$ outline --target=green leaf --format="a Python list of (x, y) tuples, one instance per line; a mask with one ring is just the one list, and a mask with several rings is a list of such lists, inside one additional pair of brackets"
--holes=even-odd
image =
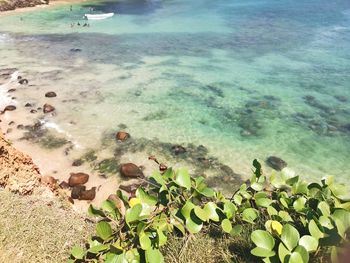
[(251, 239), (256, 246), (267, 250), (271, 250), (273, 249), (275, 245), (275, 241), (271, 234), (269, 232), (262, 230), (254, 230), (251, 235)]
[(101, 206), (102, 209), (107, 212), (115, 218), (117, 217), (117, 214), (115, 210), (116, 208), (115, 203), (109, 200), (105, 200), (105, 202), (104, 200)]
[(205, 222), (208, 221), (209, 221), (209, 214), (205, 210), (198, 206), (195, 206), (194, 208), (194, 212), (196, 216), (200, 219)]
[(195, 206), (191, 201), (187, 201), (184, 206), (183, 206), (181, 210), (181, 214), (187, 219), (189, 216), (190, 218), (190, 214), (192, 210), (192, 208), (193, 210)]
[(282, 242), (284, 243), (287, 248), (291, 251), (297, 246), (300, 237), (299, 233), (296, 228), (295, 228), (289, 224), (287, 224), (283, 226), (281, 237)]
[(145, 251), (145, 255), (146, 261), (148, 263), (164, 263), (164, 258), (159, 249), (152, 248)]
[(304, 263), (303, 259), (300, 253), (298, 252), (293, 252), (289, 257), (288, 263)]
[(153, 206), (157, 204), (157, 198), (146, 193), (142, 188), (138, 188), (135, 193), (136, 197), (140, 199), (142, 203), (145, 203), (151, 206)]
[(217, 205), (216, 204), (212, 202), (208, 202), (207, 205), (206, 203), (203, 209), (204, 210), (206, 214), (209, 219), (215, 222), (217, 222), (219, 221), (219, 217), (216, 211), (217, 207)]
[(266, 207), (266, 208), (270, 206), (273, 201), (267, 198), (258, 198), (260, 199), (256, 199), (256, 204), (260, 207)]
[(257, 247), (251, 250), (251, 254), (252, 254), (258, 257), (271, 257), (275, 255), (275, 252), (271, 250), (259, 247)]
[(285, 262), (285, 258), (291, 254), (291, 253), (285, 246), (282, 242), (281, 242), (278, 247), (278, 254), (279, 258), (282, 263)]
[(102, 221), (97, 224), (96, 229), (97, 235), (104, 240), (106, 240), (113, 234), (112, 229), (109, 223), (104, 221)]
[(311, 235), (312, 236), (318, 240), (319, 239), (324, 237), (324, 233), (320, 231), (320, 230), (315, 221), (314, 220), (310, 220), (308, 227), (309, 231)]
[(154, 179), (159, 185), (164, 186), (166, 183), (165, 179), (163, 177), (159, 172), (160, 171), (155, 171), (150, 178)]
[(166, 244), (167, 240), (167, 236), (159, 229), (157, 229), (157, 237), (158, 235), (159, 246), (162, 246)]
[(132, 207), (128, 209), (127, 210), (125, 214), (125, 220), (128, 225), (131, 222), (138, 220), (142, 210), (142, 206), (141, 204), (137, 204)]
[(254, 223), (254, 222), (258, 216), (257, 210), (253, 208), (248, 208), (244, 210), (242, 214), (242, 219), (245, 221), (250, 223)]
[(292, 186), (292, 193), (295, 194), (307, 194), (308, 192), (308, 186), (306, 182), (302, 181), (298, 181), (297, 183)]
[(72, 256), (77, 259), (83, 259), (84, 255), (85, 257), (85, 252), (81, 247), (75, 246), (74, 246), (71, 251)]
[(251, 184), (251, 188), (255, 190), (256, 191), (261, 191), (263, 188), (263, 184), (262, 183), (254, 182), (255, 183)]
[(189, 190), (191, 187), (191, 179), (189, 174), (187, 170), (183, 168), (181, 168), (177, 170), (175, 177), (175, 182), (179, 185), (183, 187), (184, 187)]
[(151, 241), (149, 237), (145, 232), (141, 232), (141, 234), (139, 236), (139, 240), (141, 247), (143, 250), (147, 250), (151, 248)]
[(230, 233), (232, 229), (232, 225), (229, 219), (225, 219), (221, 222), (221, 226), (224, 232), (229, 233)]
[(292, 222), (293, 220), (287, 211), (279, 211), (278, 215), (282, 218), (283, 221), (288, 222)]
[(322, 215), (327, 216), (331, 215), (330, 214), (330, 208), (328, 204), (325, 201), (321, 201), (318, 205), (317, 207), (320, 211)]
[(242, 231), (243, 228), (242, 225), (236, 225), (234, 226), (233, 227), (231, 231), (230, 230), (230, 235), (234, 237), (235, 236), (239, 235)]
[(298, 199), (294, 201), (293, 206), (296, 211), (299, 212), (305, 209), (306, 198), (302, 197), (299, 197)]
[(229, 201), (228, 201), (224, 203), (224, 208), (223, 210), (226, 215), (228, 219), (230, 219), (234, 216), (236, 211), (237, 211), (237, 207), (232, 203)]
[(199, 222), (195, 222), (191, 217), (187, 217), (189, 218), (186, 218), (186, 227), (190, 233), (194, 234), (199, 232), (202, 229), (203, 225), (203, 224)]
[(339, 235), (343, 237), (345, 237), (345, 233), (350, 226), (350, 212), (346, 210), (337, 208), (334, 212), (333, 211), (332, 217), (334, 220), (338, 230)]
[(92, 216), (98, 216), (105, 217), (105, 215), (102, 210), (97, 209), (90, 204), (90, 205), (88, 209), (88, 214)]
[(125, 253), (121, 254), (117, 254), (110, 252), (106, 254), (106, 258), (105, 263), (128, 263), (127, 259), (125, 257)]
[(111, 246), (107, 245), (99, 244), (101, 245), (97, 245), (92, 247), (87, 251), (94, 254), (96, 254), (102, 251), (106, 250)]
[(295, 252), (299, 253), (300, 254), (302, 258), (302, 262), (305, 263), (309, 262), (309, 254), (307, 250), (302, 246), (297, 246), (294, 251)]
[(270, 216), (270, 217), (274, 215), (278, 215), (278, 212), (274, 207), (270, 206), (268, 208), (267, 206), (267, 211)]
[(304, 247), (308, 252), (313, 252), (317, 250), (318, 244), (318, 240), (314, 237), (309, 235), (305, 235), (301, 237), (299, 241), (299, 245)]
[(242, 201), (242, 199), (243, 199), (241, 195), (237, 194), (235, 194), (233, 198), (234, 201), (237, 205), (241, 205)]

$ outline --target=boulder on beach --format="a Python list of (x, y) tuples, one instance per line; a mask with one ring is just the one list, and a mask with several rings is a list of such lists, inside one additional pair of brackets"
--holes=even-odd
[(287, 163), (285, 161), (278, 157), (274, 156), (271, 156), (267, 158), (266, 162), (269, 166), (278, 171), (280, 171), (287, 166)]
[(72, 189), (71, 194), (71, 198), (74, 199), (79, 199), (82, 193), (82, 192), (86, 190), (86, 186), (80, 185), (76, 185), (78, 186), (74, 186)]
[(62, 181), (59, 185), (60, 188), (64, 189), (68, 189), (70, 187), (68, 183), (66, 181)]
[(144, 175), (140, 168), (136, 165), (132, 163), (126, 163), (121, 165), (120, 170), (121, 175), (125, 177), (134, 178), (144, 177)]
[(96, 187), (92, 187), (90, 190), (86, 190), (81, 192), (79, 198), (77, 199), (81, 200), (84, 200), (91, 201), (95, 198), (96, 194)]
[(47, 92), (45, 95), (45, 97), (52, 98), (57, 96), (58, 95), (54, 92), (50, 91), (51, 92)]
[(126, 132), (122, 131), (119, 131), (118, 133), (117, 131), (116, 138), (118, 141), (124, 141), (128, 139), (129, 137), (130, 139), (130, 134)]
[(79, 172), (80, 173), (71, 173), (68, 182), (69, 186), (73, 187), (74, 186), (85, 184), (89, 179), (89, 175), (88, 174)]
[(46, 175), (47, 176), (42, 176), (40, 179), (41, 183), (51, 188), (51, 189), (55, 189), (57, 186), (57, 181), (54, 177)]
[(22, 85), (27, 84), (28, 84), (28, 80), (26, 79), (21, 79), (17, 82)]
[(53, 112), (55, 109), (52, 105), (48, 104), (44, 104), (43, 108), (43, 112), (46, 114), (47, 113)]

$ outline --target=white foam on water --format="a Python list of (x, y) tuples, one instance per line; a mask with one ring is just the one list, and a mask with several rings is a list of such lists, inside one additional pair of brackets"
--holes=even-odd
[(41, 121), (41, 122), (45, 128), (49, 128), (54, 130), (60, 133), (64, 134), (64, 136), (70, 139), (76, 148), (81, 149), (83, 148), (79, 143), (73, 140), (73, 136), (69, 133), (63, 129), (56, 123), (49, 121)]
[(16, 100), (15, 99), (14, 101), (8, 92), (8, 87), (17, 79), (19, 72), (17, 71), (11, 75), (11, 79), (7, 82), (1, 85), (0, 86), (0, 110), (4, 109), (4, 108), (10, 104), (17, 104)]

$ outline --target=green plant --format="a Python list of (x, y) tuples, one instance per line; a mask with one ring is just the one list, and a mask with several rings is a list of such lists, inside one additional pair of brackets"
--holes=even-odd
[(337, 255), (335, 246), (347, 238), (346, 232), (350, 225), (350, 202), (347, 202), (342, 189), (334, 184), (331, 178), (323, 180), (321, 184), (308, 184), (302, 181), (297, 177), (288, 177), (282, 174), (271, 176), (269, 181), (263, 176), (260, 163), (255, 159), (253, 165), (255, 169), (252, 178), (235, 192), (232, 197), (228, 198), (208, 187), (205, 183), (203, 177), (192, 178), (184, 168), (176, 171), (169, 169), (163, 173), (156, 172), (149, 178), (147, 188), (138, 188), (134, 197), (128, 198), (119, 191), (109, 200), (104, 201), (100, 209), (90, 206), (89, 213), (100, 219), (96, 227), (96, 235), (89, 240), (86, 249), (73, 247), (70, 262), (149, 262), (153, 263), (164, 262), (163, 256), (158, 248), (166, 244), (169, 235), (190, 235), (198, 233), (207, 225), (212, 225), (221, 229), (229, 235), (235, 236), (241, 233), (246, 226), (255, 226), (250, 238), (256, 247), (251, 250), (252, 254), (266, 262), (308, 262), (310, 253), (316, 253), (322, 247), (332, 247), (333, 254)]

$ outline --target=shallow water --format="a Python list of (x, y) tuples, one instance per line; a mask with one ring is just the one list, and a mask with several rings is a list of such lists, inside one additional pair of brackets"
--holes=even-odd
[[(73, 11), (69, 12), (69, 6), (60, 6), (28, 13), (0, 17), (0, 68), (16, 67), (35, 85), (21, 90), (22, 103), (43, 101), (45, 91), (54, 90), (59, 96), (53, 101), (57, 110), (57, 116), (45, 117), (73, 140), (77, 149), (100, 148), (102, 135), (107, 131), (117, 131), (120, 124), (125, 124), (133, 137), (172, 143), (205, 145), (211, 154), (243, 175), (250, 174), (250, 162), (255, 158), (266, 159), (270, 154), (282, 157), (290, 167), (306, 178), (319, 178), (326, 174), (335, 174), (343, 183), (350, 179), (350, 80), (350, 2), (346, 0), (329, 1), (324, 0), (274, 1), (270, 0), (226, 1), (149, 1), (136, 0), (93, 3), (73, 6)], [(113, 18), (101, 21), (89, 21), (90, 27), (71, 27), (70, 23), (85, 22), (80, 18), (92, 8), (97, 12), (117, 12)]]

